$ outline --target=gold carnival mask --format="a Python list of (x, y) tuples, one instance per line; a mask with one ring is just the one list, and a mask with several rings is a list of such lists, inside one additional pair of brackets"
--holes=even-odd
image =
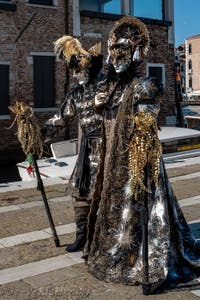
[(125, 70), (129, 66), (132, 61), (140, 61), (147, 53), (149, 48), (150, 40), (148, 31), (146, 27), (143, 22), (138, 19), (134, 17), (126, 16), (121, 19), (115, 23), (109, 35), (108, 44), (108, 55), (109, 53), (108, 61), (110, 57), (115, 68), (116, 72), (121, 72)]

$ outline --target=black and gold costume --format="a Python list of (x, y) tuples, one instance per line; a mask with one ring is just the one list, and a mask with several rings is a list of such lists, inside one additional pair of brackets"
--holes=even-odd
[[(89, 216), (89, 229), (87, 242), (84, 250), (84, 254), (90, 271), (94, 276), (101, 280), (123, 283), (133, 285), (144, 283), (143, 236), (144, 221), (148, 220), (148, 279), (152, 292), (178, 286), (182, 286), (187, 282), (194, 283), (200, 277), (200, 243), (192, 235), (167, 177), (161, 153), (161, 147), (158, 137), (157, 117), (159, 110), (162, 91), (158, 85), (151, 79), (138, 76), (136, 72), (137, 65), (133, 59), (128, 67), (124, 69), (118, 76), (109, 78), (102, 83), (96, 95), (96, 104), (104, 106), (103, 115), (103, 123), (101, 153), (101, 160)], [(116, 47), (129, 45), (129, 40), (134, 53), (134, 39), (139, 39), (139, 29), (144, 26), (136, 19), (132, 17), (126, 17), (117, 23), (115, 28), (120, 31), (122, 26), (122, 32), (134, 32), (133, 37), (122, 35)], [(121, 32), (113, 33), (115, 38)], [(121, 66), (117, 66), (115, 70), (119, 71)], [(146, 204), (148, 213), (144, 209)], [(115, 43), (109, 47), (115, 47)]]
[(101, 45), (97, 44), (87, 51), (83, 49), (79, 41), (71, 36), (64, 36), (55, 42), (55, 46), (56, 52), (59, 57), (64, 57), (69, 67), (73, 72), (73, 76), (77, 78), (79, 83), (66, 95), (64, 103), (60, 107), (58, 115), (51, 119), (46, 123), (46, 127), (62, 126), (65, 124), (64, 120), (68, 117), (77, 117), (80, 129), (79, 143), (80, 141), (78, 156), (74, 170), (69, 181), (67, 189), (73, 198), (75, 215), (75, 220), (77, 228), (76, 235), (76, 241), (72, 244), (67, 245), (66, 250), (70, 252), (81, 250), (86, 242), (87, 226), (87, 219), (90, 207), (91, 195), (98, 168), (99, 153), (100, 135), (102, 121), (102, 117), (96, 114), (94, 108), (94, 98), (98, 81), (102, 79), (102, 75), (100, 72), (102, 65)]

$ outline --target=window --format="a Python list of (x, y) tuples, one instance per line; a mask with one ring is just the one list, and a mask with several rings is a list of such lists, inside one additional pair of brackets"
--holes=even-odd
[(0, 0), (0, 10), (15, 11), (16, 11), (17, 5), (13, 2), (10, 0), (2, 0), (2, 1)]
[(188, 62), (188, 69), (191, 70), (192, 68), (192, 61), (190, 59)]
[(121, 0), (80, 0), (80, 10), (87, 10), (91, 11), (107, 13), (114, 14), (121, 14)]
[(121, 14), (121, 0), (116, 0), (114, 1), (102, 1), (105, 3), (102, 3), (102, 11), (105, 13), (117, 14)]
[(192, 52), (192, 44), (189, 44), (189, 54), (193, 53)]
[(55, 74), (54, 70), (55, 66), (54, 57), (52, 56), (39, 56), (35, 55), (37, 56), (33, 56), (33, 73), (34, 101), (34, 107), (39, 108), (43, 108), (54, 107), (55, 105), (55, 79), (54, 74)]
[(157, 81), (163, 84), (164, 87), (165, 84), (165, 71), (164, 64), (156, 64), (158, 63), (152, 64), (154, 63), (150, 64), (151, 63), (147, 64), (147, 76), (154, 78)]
[(140, 17), (154, 19), (162, 20), (163, 18), (163, 0), (80, 0), (80, 10), (85, 10), (98, 12), (102, 13), (117, 14), (128, 15), (126, 14), (137, 16), (135, 17)]
[(29, 0), (30, 5), (31, 4), (34, 4), (48, 6), (52, 6), (53, 4), (53, 0)]
[(192, 88), (192, 77), (190, 77), (189, 80), (189, 88)]
[(6, 115), (8, 114), (9, 96), (9, 65), (0, 65), (0, 115)]
[(132, 15), (137, 16), (135, 17), (140, 17), (154, 19), (162, 20), (163, 18), (163, 0), (133, 0), (131, 1), (132, 11)]

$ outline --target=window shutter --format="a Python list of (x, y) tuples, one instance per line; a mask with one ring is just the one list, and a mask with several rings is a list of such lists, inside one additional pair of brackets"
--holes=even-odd
[(9, 96), (9, 66), (7, 65), (0, 65), (0, 113), (1, 115), (5, 115), (8, 114)]
[(55, 105), (55, 80), (54, 73), (55, 75), (54, 64), (54, 57), (52, 56), (34, 56), (33, 59), (33, 76), (34, 84), (33, 82), (34, 90), (34, 103), (36, 108), (41, 108), (54, 107)]

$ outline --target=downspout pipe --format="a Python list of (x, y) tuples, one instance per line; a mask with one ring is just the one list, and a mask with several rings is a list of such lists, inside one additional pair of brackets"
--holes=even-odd
[[(68, 35), (69, 35), (69, 0), (65, 0), (64, 2), (65, 8), (64, 6), (65, 18), (65, 34)], [(69, 89), (69, 71), (67, 66), (66, 68), (65, 77), (66, 75), (65, 82), (64, 93), (66, 96), (66, 94)]]

